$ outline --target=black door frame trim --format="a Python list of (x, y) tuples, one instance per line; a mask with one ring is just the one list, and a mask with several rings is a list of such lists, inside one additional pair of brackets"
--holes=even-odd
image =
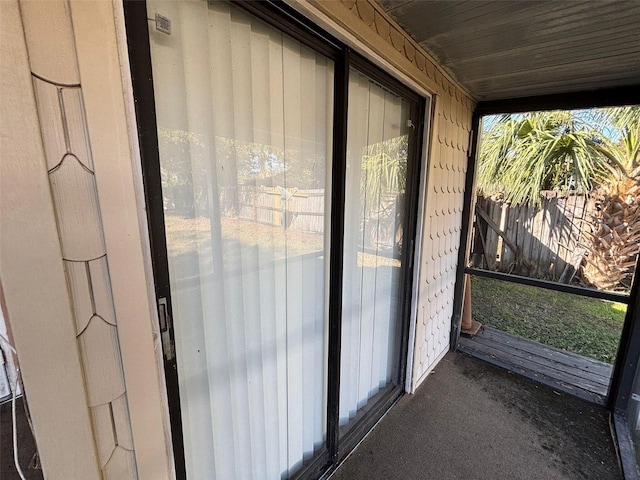
[(466, 274), (470, 274), (487, 278), (541, 288), (553, 291), (572, 294), (580, 296), (622, 303), (628, 305), (630, 302), (630, 295), (626, 294), (595, 289), (577, 286), (518, 275), (492, 271), (473, 267), (466, 267), (464, 270)]
[(340, 110), (334, 110), (334, 134), (331, 194), (332, 198), (330, 244), (329, 307), (328, 396), (327, 429), (327, 447), (329, 451), (329, 458), (332, 463), (337, 460), (339, 444), (339, 419), (340, 377), (342, 322), (342, 288), (332, 288), (333, 285), (343, 285), (344, 221), (344, 208), (336, 207), (345, 205), (346, 183), (346, 165), (348, 106), (349, 69), (350, 51), (346, 48), (342, 55), (341, 61), (336, 64), (335, 73), (335, 106)]
[(524, 97), (487, 101), (481, 101), (476, 105), (475, 113), (480, 116), (498, 114), (519, 113), (550, 110), (564, 110), (635, 105), (640, 104), (640, 84), (635, 85), (597, 90), (573, 92), (557, 94)]
[[(172, 311), (167, 249), (157, 247), (166, 243), (164, 215), (154, 215), (150, 212), (162, 212), (164, 208), (162, 191), (154, 93), (146, 2), (138, 1), (124, 1), (125, 25), (132, 80), (138, 136), (140, 150), (144, 191), (150, 240), (153, 273), (156, 299), (165, 298), (167, 303), (167, 312), (170, 316)], [(186, 478), (182, 421), (176, 358), (169, 360), (163, 354), (165, 376), (175, 468), (177, 479)], [(169, 328), (170, 341), (175, 344), (174, 330)]]
[(469, 153), (467, 159), (467, 167), (465, 179), (462, 219), (456, 276), (454, 291), (453, 313), (451, 321), (450, 349), (454, 351), (458, 348), (458, 340), (460, 335), (463, 303), (465, 291), (465, 269), (467, 262), (468, 248), (470, 237), (472, 230), (472, 222), (473, 216), (471, 212), (474, 204), (476, 173), (477, 150), (480, 132), (481, 115), (476, 110), (472, 117), (470, 144)]
[(638, 463), (633, 445), (631, 430), (628, 421), (628, 416), (638, 369), (640, 365), (640, 257), (636, 265), (636, 272), (619, 347), (606, 406), (613, 411), (610, 420), (623, 473), (626, 480), (638, 480)]

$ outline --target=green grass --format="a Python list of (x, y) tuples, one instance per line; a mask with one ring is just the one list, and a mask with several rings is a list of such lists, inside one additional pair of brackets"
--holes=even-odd
[(614, 362), (625, 317), (626, 305), (501, 281), (476, 276), (472, 278), (472, 312), (474, 318), (484, 324), (512, 334), (610, 363)]

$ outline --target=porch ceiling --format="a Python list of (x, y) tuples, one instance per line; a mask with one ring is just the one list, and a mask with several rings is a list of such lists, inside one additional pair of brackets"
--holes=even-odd
[(540, 1), (378, 0), (382, 7), (419, 43), (430, 53), (479, 101), (594, 90), (640, 84), (640, 1)]

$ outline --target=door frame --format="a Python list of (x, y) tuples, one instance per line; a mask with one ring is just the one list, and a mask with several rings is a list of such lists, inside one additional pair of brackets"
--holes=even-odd
[[(406, 213), (403, 225), (403, 245), (401, 261), (404, 267), (400, 281), (401, 291), (399, 297), (399, 317), (401, 321), (400, 334), (399, 368), (397, 372), (396, 386), (381, 394), (379, 398), (351, 429), (336, 441), (335, 450), (330, 450), (336, 465), (347, 456), (390, 408), (405, 394), (406, 377), (409, 366), (409, 338), (412, 307), (413, 285), (415, 278), (415, 249), (417, 234), (421, 170), (424, 166), (422, 160), (426, 103), (426, 99), (396, 79), (387, 74), (357, 53), (349, 52), (349, 60), (346, 64), (347, 75), (345, 92), (348, 92), (348, 71), (351, 67), (364, 74), (372, 80), (400, 95), (410, 103), (410, 118), (415, 120), (413, 140), (409, 144), (407, 171), (407, 184), (405, 194), (405, 205)], [(340, 281), (333, 290), (337, 290), (342, 303), (342, 237), (345, 230), (341, 230), (339, 240), (341, 252), (333, 256), (334, 243), (332, 238), (332, 256), (340, 265)], [(337, 387), (334, 408), (336, 424), (339, 420), (339, 367), (337, 373)], [(338, 350), (336, 358), (339, 366), (341, 335), (341, 330), (335, 338), (330, 338)], [(344, 147), (340, 154), (345, 161), (346, 172), (346, 128), (344, 128)], [(341, 312), (334, 317), (335, 327), (341, 328)], [(339, 212), (342, 229), (344, 226), (344, 209)], [(334, 434), (339, 437), (340, 429), (339, 424)], [(340, 180), (344, 189), (345, 174)], [(330, 315), (330, 330), (332, 324)]]
[[(550, 110), (563, 110), (640, 105), (640, 85), (620, 87), (596, 91), (578, 92), (479, 102), (473, 114), (470, 151), (466, 173), (462, 223), (454, 299), (454, 307), (451, 323), (450, 349), (456, 351), (459, 338), (465, 287), (465, 275), (474, 272), (467, 265), (474, 205), (478, 151), (478, 145), (481, 140), (480, 121), (484, 115)], [(605, 406), (611, 413), (610, 423), (625, 479), (638, 479), (636, 459), (630, 435), (628, 411), (636, 375), (640, 367), (640, 255), (636, 264), (636, 272), (630, 294), (623, 296), (596, 291), (580, 292), (580, 288), (520, 277), (512, 280), (525, 284), (571, 293), (582, 293), (586, 296), (621, 301), (628, 305)], [(483, 276), (509, 280), (506, 275), (483, 271)]]
[[(327, 438), (325, 443), (293, 478), (310, 479), (329, 475), (405, 392), (409, 331), (413, 290), (415, 241), (418, 222), (417, 218), (423, 150), (426, 98), (372, 63), (283, 2), (250, 2), (230, 1), (232, 3), (334, 61), (334, 101), (333, 150), (331, 187), (331, 217), (329, 270), (328, 337)], [(348, 91), (350, 66), (409, 101), (415, 126), (413, 138), (409, 146), (405, 200), (406, 213), (403, 226), (405, 243), (402, 254), (404, 269), (402, 278), (400, 346), (397, 386), (384, 393), (347, 434), (340, 438), (339, 413), (344, 215), (344, 209), (334, 207), (344, 205), (345, 199)], [(146, 1), (124, 0), (125, 23), (136, 112), (156, 299), (164, 352), (163, 356), (176, 475), (178, 479), (186, 478), (185, 458), (177, 363), (173, 350), (175, 339), (171, 318), (172, 312), (157, 131), (157, 126)]]
[(626, 480), (638, 479), (638, 462), (632, 440), (632, 426), (630, 422), (637, 422), (638, 411), (631, 411), (634, 386), (640, 367), (640, 255), (636, 264), (636, 272), (631, 292), (618, 353), (616, 359), (613, 377), (609, 392), (608, 406), (612, 411), (610, 422), (624, 476)]

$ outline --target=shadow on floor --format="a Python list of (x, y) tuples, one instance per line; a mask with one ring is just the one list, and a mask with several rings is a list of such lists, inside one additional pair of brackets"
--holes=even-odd
[[(22, 398), (18, 398), (16, 405), (16, 412), (18, 440), (19, 464), (27, 480), (43, 480), (43, 474), (41, 468), (35, 468), (33, 462), (36, 451), (36, 445), (27, 420), (22, 400)], [(14, 464), (13, 451), (13, 437), (11, 401), (0, 405), (0, 479), (5, 480), (21, 480)]]
[(604, 408), (564, 394), (464, 354), (449, 352), (414, 395), (405, 395), (355, 451), (332, 476), (331, 480), (384, 479), (420, 479), (531, 480), (570, 479), (617, 480), (622, 478), (609, 428), (608, 413)]

